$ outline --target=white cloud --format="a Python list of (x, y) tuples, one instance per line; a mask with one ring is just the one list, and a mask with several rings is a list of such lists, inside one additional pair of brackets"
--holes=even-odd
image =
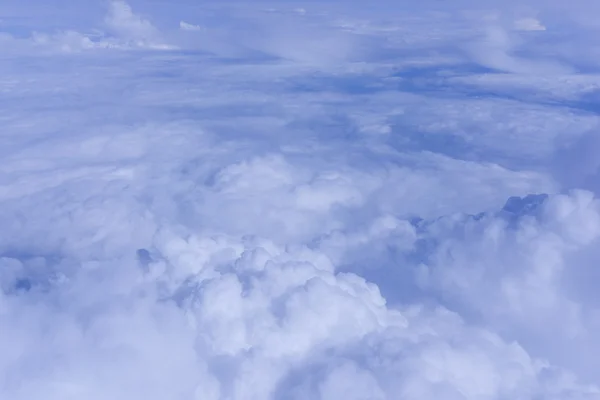
[(145, 41), (155, 39), (158, 33), (155, 27), (147, 20), (135, 14), (130, 5), (123, 1), (117, 0), (109, 2), (109, 8), (107, 16), (105, 18), (105, 22), (108, 28), (121, 37), (128, 38), (135, 40)]
[[(600, 237), (600, 210), (598, 201), (588, 192), (576, 192), (569, 196), (556, 196), (538, 205), (540, 199), (534, 197), (511, 201), (500, 215), (476, 219), (443, 220), (426, 227), (421, 240), (436, 242), (436, 251), (424, 256), (426, 260), (419, 266), (417, 275), (424, 287), (431, 288), (461, 309), (476, 313), (478, 317), (505, 335), (529, 346), (535, 354), (543, 354), (554, 362), (567, 363), (581, 374), (598, 379), (592, 360), (583, 361), (586, 352), (599, 346), (593, 334), (600, 321), (596, 318), (598, 303), (588, 297), (582, 297), (572, 291), (574, 287), (582, 288), (584, 284), (580, 279), (594, 274), (577, 254), (586, 254), (587, 261), (600, 255), (594, 250)], [(569, 354), (551, 350), (571, 346)], [(550, 336), (540, 339), (549, 329), (554, 333)], [(431, 239), (428, 232), (435, 232)], [(567, 345), (575, 341), (578, 345)]]
[[(11, 343), (13, 357), (4, 358), (5, 368), (11, 368), (13, 379), (26, 379), (28, 386), (5, 386), (5, 393), (13, 398), (38, 398), (42, 389), (48, 398), (82, 395), (103, 398), (107, 396), (159, 398), (166, 396), (231, 396), (235, 398), (265, 398), (276, 392), (281, 399), (290, 395), (338, 399), (348, 395), (348, 378), (353, 377), (352, 393), (386, 398), (402, 392), (407, 398), (433, 398), (440, 394), (492, 397), (503, 396), (544, 396), (553, 391), (566, 394), (573, 384), (563, 383), (554, 389), (543, 380), (547, 367), (533, 360), (518, 346), (505, 344), (492, 333), (465, 326), (459, 317), (448, 313), (411, 309), (400, 312), (387, 309), (376, 288), (355, 275), (333, 274), (309, 262), (299, 253), (276, 249), (264, 269), (249, 273), (235, 267), (229, 272), (221, 269), (240, 256), (225, 240), (208, 254), (224, 254), (205, 265), (213, 273), (201, 272), (191, 280), (181, 281), (181, 288), (173, 293), (179, 307), (170, 301), (157, 303), (157, 281), (143, 276), (133, 263), (124, 261), (81, 269), (48, 293), (30, 294), (34, 303), (18, 304), (28, 297), (9, 298), (9, 312), (2, 315), (10, 329), (3, 332), (3, 343)], [(28, 368), (26, 354), (42, 369), (34, 376)], [(181, 267), (178, 261), (170, 258), (150, 264), (166, 262), (175, 270)], [(45, 350), (44, 344), (50, 337), (53, 348)], [(243, 251), (256, 251), (254, 245), (248, 244)], [(49, 300), (58, 304), (48, 309)]]
[(180, 29), (187, 31), (200, 31), (204, 29), (201, 26), (193, 24), (188, 23), (184, 21), (180, 21)]
[[(562, 15), (539, 1), (521, 13), (499, 3), (396, 4), (382, 10), (359, 2), (297, 5), (118, 2), (74, 5), (66, 11), (35, 0), (27, 10), (17, 3), (0, 3), (3, 51), (0, 70), (2, 162), (0, 178), (0, 397), (18, 400), (99, 399), (411, 399), (600, 399), (600, 363), (590, 355), (599, 349), (600, 299), (596, 290), (600, 220), (596, 129), (595, 72), (582, 72), (579, 55), (590, 45), (584, 34), (592, 29), (575, 18), (579, 6)], [(482, 7), (499, 6), (495, 23), (482, 32)], [(536, 17), (515, 28), (514, 20)], [(567, 40), (581, 50), (566, 52)]]
[(83, 33), (69, 26), (59, 30), (32, 31), (27, 39), (15, 37), (9, 34), (0, 32), (0, 36), (9, 44), (8, 50), (13, 50), (24, 47), (29, 48), (31, 43), (50, 54), (58, 52), (69, 53), (95, 49), (124, 49), (133, 48), (170, 49), (174, 47), (166, 42), (159, 31), (147, 20), (135, 14), (127, 2), (114, 0), (108, 3), (103, 28), (107, 28), (107, 33), (99, 29), (94, 29), (90, 32)]

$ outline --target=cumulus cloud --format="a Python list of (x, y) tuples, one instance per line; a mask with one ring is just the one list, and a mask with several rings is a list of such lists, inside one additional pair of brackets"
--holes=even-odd
[(147, 20), (135, 14), (130, 5), (123, 1), (110, 1), (108, 12), (105, 18), (105, 23), (110, 30), (119, 36), (124, 38), (142, 42), (151, 41), (155, 40), (159, 34), (155, 27)]
[[(456, 313), (419, 307), (389, 309), (377, 287), (354, 274), (340, 273), (318, 252), (305, 248), (285, 249), (263, 239), (189, 236), (186, 240), (166, 231), (157, 236), (146, 274), (130, 258), (76, 267), (68, 276), (44, 286), (33, 282), (33, 274), (23, 276), (32, 280), (32, 287), (3, 299), (3, 325), (11, 327), (2, 333), (8, 356), (3, 359), (4, 392), (12, 398), (83, 396), (127, 398), (135, 397), (156, 398), (179, 396), (190, 398), (344, 398), (349, 395), (390, 399), (399, 393), (408, 398), (434, 398), (440, 395), (492, 398), (504, 396), (591, 398), (599, 392), (576, 384), (568, 374), (553, 369), (543, 362), (531, 358), (520, 346), (506, 342), (488, 330), (468, 326)], [(33, 362), (38, 366), (34, 375), (28, 366)], [(18, 261), (4, 260), (3, 267)], [(568, 397), (572, 391), (581, 397)]]
[[(596, 301), (573, 292), (574, 287), (582, 288), (584, 284), (580, 279), (593, 273), (590, 266), (576, 254), (582, 253), (591, 258), (599, 257), (594, 249), (598, 241), (600, 217), (597, 200), (590, 193), (576, 192), (569, 196), (559, 196), (548, 199), (532, 196), (522, 200), (512, 199), (498, 216), (463, 220), (459, 222), (439, 221), (424, 229), (437, 229), (438, 223), (442, 231), (436, 234), (436, 248), (417, 269), (417, 275), (422, 285), (428, 288), (435, 287), (450, 301), (459, 301), (458, 307), (463, 307), (507, 335), (529, 345), (535, 352), (546, 353), (552, 361), (569, 364), (577, 370), (577, 364), (583, 367), (579, 372), (597, 380), (590, 363), (594, 360), (583, 361), (586, 349), (598, 347), (593, 334), (598, 326)], [(571, 346), (569, 353), (553, 352), (549, 349)], [(539, 339), (549, 328), (554, 334), (543, 341)], [(455, 232), (452, 236), (442, 233), (448, 229)], [(571, 341), (587, 344), (574, 346)], [(425, 233), (423, 240), (430, 240)], [(439, 240), (446, 235), (451, 238)]]
[(180, 29), (188, 31), (201, 31), (202, 29), (202, 27), (198, 25), (188, 23), (184, 21), (180, 21)]
[(112, 1), (107, 3), (108, 7), (102, 10), (106, 12), (103, 23), (96, 26), (91, 31), (80, 31), (73, 27), (61, 27), (61, 29), (32, 31), (28, 38), (17, 37), (4, 33), (4, 39), (9, 45), (9, 51), (25, 47), (30, 48), (32, 44), (50, 54), (58, 52), (69, 53), (97, 49), (118, 49), (139, 48), (168, 49), (174, 47), (165, 41), (161, 32), (153, 26), (151, 22), (135, 14), (129, 4), (123, 1)]
[(58, 15), (52, 24), (36, 18), (49, 12), (40, 0), (30, 12), (2, 3), (1, 42), (8, 44), (0, 65), (2, 161), (0, 181), (0, 397), (18, 400), (57, 399), (263, 399), (535, 399), (588, 400), (600, 398), (600, 365), (594, 355), (600, 348), (600, 297), (596, 291), (600, 222), (594, 76), (545, 50), (548, 34), (565, 41), (580, 25), (569, 19), (566, 31), (556, 30), (558, 14), (536, 2), (540, 12), (512, 12), (508, 3), (491, 26), (482, 30), (482, 10), (495, 2), (395, 5), (398, 15), (359, 3), (295, 6), (182, 2), (175, 4), (109, 2)]

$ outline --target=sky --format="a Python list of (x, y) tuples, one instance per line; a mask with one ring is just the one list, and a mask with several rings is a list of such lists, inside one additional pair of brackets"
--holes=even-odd
[(388, 400), (600, 400), (600, 156), (600, 86), (599, 3), (590, 0), (540, 1), (304, 1), (27, 0), (0, 1), (0, 398), (14, 400)]

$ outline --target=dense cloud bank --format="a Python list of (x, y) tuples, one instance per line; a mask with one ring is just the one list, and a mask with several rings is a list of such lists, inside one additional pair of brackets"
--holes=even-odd
[(304, 399), (487, 399), (600, 400), (600, 295), (596, 289), (600, 256), (600, 166), (598, 45), (591, 39), (600, 27), (589, 16), (596, 4), (580, 0), (566, 10), (560, 2), (423, 2), (419, 6), (386, 2), (170, 3), (157, 1), (56, 3), (54, 8), (36, 0), (27, 8), (15, 0), (0, 4), (0, 107), (2, 166), (0, 170), (0, 397), (13, 400)]

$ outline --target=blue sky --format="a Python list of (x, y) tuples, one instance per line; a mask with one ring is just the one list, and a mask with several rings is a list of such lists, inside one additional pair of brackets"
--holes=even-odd
[(365, 2), (351, 1), (210, 2), (122, 1), (7, 1), (0, 3), (0, 397), (13, 400), (133, 400), (398, 399), (415, 400), (600, 399), (600, 297), (596, 289), (600, 259), (600, 118), (599, 6), (591, 1), (482, 1)]

